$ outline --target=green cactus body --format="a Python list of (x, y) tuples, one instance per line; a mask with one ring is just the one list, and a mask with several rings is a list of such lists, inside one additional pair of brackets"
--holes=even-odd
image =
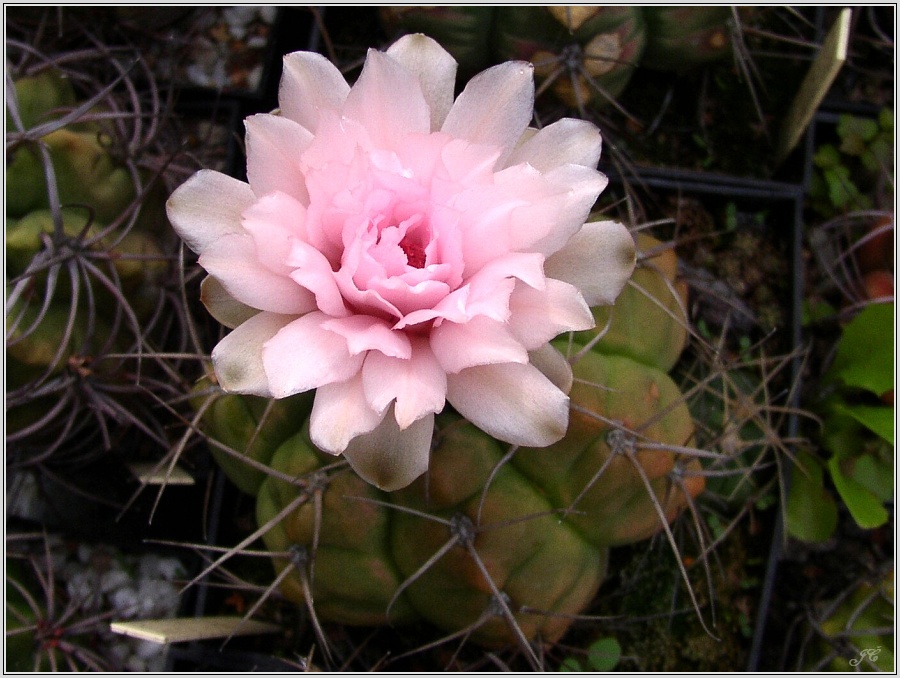
[[(96, 318), (93, 324), (88, 322), (85, 310), (77, 309), (74, 320), (70, 321), (70, 306), (60, 303), (51, 303), (35, 329), (28, 331), (38, 318), (40, 310), (38, 303), (26, 307), (7, 340), (7, 357), (17, 363), (16, 367), (11, 366), (7, 381), (7, 389), (20, 386), (48, 371), (53, 374), (60, 372), (66, 365), (72, 355), (88, 356), (95, 355), (104, 348), (103, 342), (110, 339), (110, 327), (102, 317)], [(71, 321), (72, 328), (65, 349), (60, 352), (60, 346), (66, 336), (66, 330)], [(19, 318), (19, 309), (17, 305), (7, 317), (7, 322)]]
[[(421, 617), (450, 632), (473, 626), (472, 639), (488, 647), (514, 643), (514, 635), (499, 609), (493, 586), (501, 592), (526, 637), (541, 636), (552, 643), (566, 630), (572, 620), (540, 612), (576, 614), (589, 603), (604, 578), (608, 552), (590, 544), (556, 514), (539, 489), (508, 464), (499, 469), (485, 490), (487, 478), (505, 450), (487, 435), (454, 415), (442, 415), (429, 473), (404, 490), (389, 494), (371, 487), (346, 468), (330, 476), (323, 490), (318, 528), (314, 501), (310, 498), (264, 537), (270, 550), (282, 553), (299, 547), (309, 554), (318, 531), (312, 589), (316, 610), (322, 618), (345, 623), (398, 623)], [(272, 460), (274, 468), (293, 477), (309, 472), (334, 459), (313, 450), (306, 431), (283, 444)], [(270, 477), (264, 481), (258, 497), (258, 523), (265, 524), (305, 489)], [(299, 575), (286, 578), (285, 594), (297, 601), (304, 600)], [(443, 556), (422, 572), (423, 566), (455, 538)], [(276, 557), (276, 569), (284, 568), (286, 561)]]
[[(245, 396), (224, 393), (210, 377), (203, 377), (192, 390), (192, 404), (195, 410), (204, 410), (201, 425), (202, 430), (214, 440), (261, 464), (269, 465), (277, 449), (285, 440), (294, 435), (309, 415), (312, 405), (313, 393), (309, 392), (279, 400), (271, 400), (256, 396)], [(256, 495), (266, 475), (264, 471), (252, 467), (240, 459), (212, 444), (210, 448), (213, 457), (226, 474), (243, 492)]]
[(647, 43), (642, 60), (642, 65), (659, 70), (685, 70), (706, 63), (718, 60), (730, 54), (731, 46), (728, 24), (733, 8), (725, 6), (709, 6), (705, 7), (687, 6), (682, 7), (649, 6), (642, 8), (647, 25)]
[[(168, 268), (168, 264), (156, 239), (144, 232), (132, 228), (123, 235), (114, 232), (97, 239), (98, 235), (106, 229), (100, 222), (89, 222), (90, 215), (88, 209), (64, 206), (61, 210), (63, 234), (73, 249), (85, 248), (86, 242), (92, 242), (90, 249), (96, 253), (105, 253), (115, 270), (118, 286), (139, 318), (146, 318), (156, 309), (156, 292)], [(43, 237), (54, 235), (55, 229), (52, 213), (49, 209), (37, 209), (18, 220), (7, 219), (6, 237), (7, 241), (6, 258), (8, 274), (14, 277), (24, 274), (36, 255), (44, 249)], [(57, 276), (53, 294), (54, 302), (67, 303), (72, 297), (71, 277), (65, 273)], [(104, 284), (95, 281), (91, 286), (99, 308), (115, 308), (117, 304)], [(46, 289), (49, 273), (44, 269), (29, 275), (34, 289)]]
[[(515, 641), (497, 595), (498, 591), (525, 637), (554, 642), (565, 632), (574, 615), (587, 607), (605, 577), (608, 547), (641, 540), (661, 530), (660, 510), (671, 521), (704, 486), (701, 476), (683, 475), (683, 489), (671, 480), (678, 467), (689, 472), (700, 469), (695, 460), (686, 461), (666, 446), (691, 445), (693, 433), (692, 419), (677, 387), (665, 373), (624, 357), (588, 352), (575, 366), (576, 383), (571, 394), (574, 407), (567, 436), (556, 445), (541, 449), (520, 449), (500, 467), (506, 448), (452, 413), (440, 416), (428, 473), (406, 488), (387, 494), (365, 484), (347, 469), (331, 474), (326, 484), (313, 473), (334, 459), (313, 450), (306, 431), (282, 444), (271, 461), (277, 472), (305, 479), (296, 485), (269, 476), (258, 494), (258, 522), (264, 526), (304, 491), (310, 496), (264, 537), (271, 551), (313, 553), (314, 535), (319, 534), (311, 590), (317, 612), (322, 618), (347, 623), (398, 623), (414, 614), (450, 632), (471, 628), (473, 640), (491, 648)], [(613, 454), (614, 437), (627, 429), (636, 432), (633, 454)], [(302, 602), (301, 577), (291, 574), (285, 580), (285, 595)], [(320, 513), (316, 513), (315, 486), (322, 492)], [(643, 440), (653, 441), (653, 449), (640, 449)], [(286, 558), (275, 558), (278, 570), (286, 566)], [(398, 589), (402, 592), (387, 610)]]
[[(306, 499), (293, 512), (266, 532), (263, 538), (270, 551), (283, 554), (293, 553), (294, 559), (282, 556), (274, 559), (276, 569), (280, 572), (291, 563), (295, 570), (283, 582), (282, 591), (291, 599), (301, 603), (304, 599), (302, 577), (296, 568), (312, 568), (309, 578), (316, 612), (321, 618), (349, 624), (377, 625), (387, 622), (388, 607), (403, 578), (390, 556), (389, 531), (393, 513), (375, 502), (387, 501), (386, 494), (362, 480), (348, 467), (328, 475), (327, 485), (317, 490), (268, 476), (261, 485), (257, 500), (257, 520), (260, 525), (266, 524), (289, 504), (305, 493)], [(316, 450), (308, 439), (308, 426), (279, 446), (272, 460), (272, 467), (291, 477), (309, 477), (334, 459)], [(412, 620), (416, 616), (402, 595), (390, 609), (390, 620), (396, 623)], [(317, 511), (316, 491), (321, 491), (321, 511)]]
[[(612, 546), (636, 542), (652, 535), (662, 528), (658, 510), (646, 487), (648, 482), (668, 522), (673, 520), (686, 504), (688, 496), (696, 496), (704, 487), (703, 477), (689, 475), (683, 476), (684, 491), (674, 485), (670, 475), (677, 467), (693, 473), (700, 469), (695, 459), (686, 460), (667, 447), (691, 446), (694, 432), (691, 415), (678, 388), (667, 374), (626, 357), (587, 352), (573, 367), (576, 380), (570, 395), (573, 405), (567, 434), (561, 441), (546, 448), (521, 448), (513, 463), (535, 482), (542, 482), (554, 506), (574, 511), (566, 517), (594, 544)], [(652, 444), (652, 449), (641, 449), (644, 442)]]
[[(83, 132), (64, 127), (45, 136), (39, 141), (48, 148), (56, 180), (60, 204), (65, 205), (87, 205), (92, 209), (97, 220), (109, 224), (120, 216), (135, 198), (134, 182), (126, 169), (115, 162), (101, 141), (98, 132)], [(7, 216), (22, 216), (35, 209), (49, 208), (48, 190), (44, 168), (37, 150), (33, 145), (23, 145), (16, 150), (11, 163), (7, 166), (7, 197), (14, 196), (14, 191), (23, 190), (22, 196), (16, 196), (12, 205), (7, 205)]]
[[(76, 96), (70, 80), (57, 71), (47, 70), (36, 75), (17, 79), (14, 83), (18, 110), (24, 129), (29, 130), (41, 123), (48, 121), (48, 115), (59, 109), (75, 107), (76, 101)], [(6, 128), (8, 132), (15, 129), (15, 125), (9, 112), (7, 112), (6, 121)]]
[(18, 219), (48, 203), (46, 195), (46, 181), (43, 166), (39, 155), (32, 147), (22, 146), (13, 151), (8, 158), (6, 177), (6, 213), (7, 219)]
[(639, 233), (636, 238), (639, 261), (630, 281), (619, 295), (614, 306), (599, 306), (592, 309), (596, 324), (594, 329), (575, 334), (576, 340), (587, 344), (597, 333), (605, 330), (604, 337), (594, 345), (594, 350), (608, 354), (622, 355), (667, 372), (675, 365), (686, 344), (688, 335), (686, 314), (687, 300), (687, 285), (677, 277), (677, 257), (672, 249), (663, 249), (659, 254), (655, 254), (663, 244), (651, 236)]
[[(55, 227), (52, 214), (49, 209), (37, 209), (18, 219), (7, 218), (6, 229), (6, 252), (7, 274), (14, 278), (24, 273), (37, 253), (44, 249), (42, 236), (54, 234)], [(96, 224), (88, 225), (88, 215), (86, 210), (77, 208), (62, 208), (61, 213), (64, 236), (73, 240), (83, 233), (87, 238), (93, 237), (101, 227)]]
[[(404, 512), (396, 513), (392, 534), (393, 554), (403, 574), (410, 577), (454, 535), (459, 543), (409, 586), (407, 594), (422, 616), (447, 630), (458, 630), (476, 622), (488, 611), (492, 612), (472, 634), (477, 641), (488, 646), (501, 646), (514, 641), (507, 621), (498, 612), (494, 588), (509, 598), (508, 605), (526, 638), (538, 636), (553, 643), (566, 631), (571, 621), (563, 617), (519, 612), (526, 607), (539, 612), (574, 614), (587, 607), (606, 575), (607, 549), (592, 546), (556, 511), (543, 487), (520, 474), (515, 463), (502, 466), (487, 483), (506, 449), (470, 424), (444, 418), (450, 423), (442, 429), (431, 459), (431, 472), (390, 497), (395, 503), (444, 518), (450, 525)], [(492, 585), (486, 578), (472, 550), (490, 575)]]
[[(537, 79), (545, 79), (556, 74), (552, 87), (555, 95), (568, 105), (591, 104), (602, 107), (623, 91), (640, 59), (645, 43), (645, 30), (640, 8), (630, 7), (531, 7), (497, 8), (494, 46), (498, 60), (515, 59), (533, 61)], [(587, 82), (589, 77), (598, 87), (593, 87)]]

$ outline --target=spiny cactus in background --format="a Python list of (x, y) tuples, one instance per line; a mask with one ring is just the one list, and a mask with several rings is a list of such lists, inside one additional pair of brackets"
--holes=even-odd
[[(439, 416), (428, 473), (403, 490), (386, 494), (363, 481), (340, 459), (318, 451), (310, 441), (304, 414), (309, 402), (271, 401), (221, 393), (211, 382), (199, 385), (193, 400), (211, 448), (229, 448), (223, 469), (243, 489), (256, 493), (258, 532), (275, 559), (281, 589), (289, 599), (308, 606), (319, 620), (358, 625), (399, 624), (424, 619), (447, 632), (491, 648), (518, 644), (530, 657), (532, 639), (554, 644), (591, 602), (605, 578), (610, 547), (637, 542), (656, 534), (704, 489), (704, 479), (694, 449), (694, 424), (682, 393), (667, 373), (686, 344), (684, 289), (676, 278), (675, 254), (650, 237), (640, 236), (637, 248), (645, 253), (629, 292), (621, 294), (615, 308), (595, 312), (603, 322), (596, 332), (558, 338), (557, 346), (574, 364), (568, 435), (547, 449), (508, 448), (448, 410)], [(630, 342), (628, 323), (658, 318)], [(240, 464), (241, 454), (253, 462)]]
[(875, 582), (864, 581), (852, 587), (836, 598), (818, 605), (809, 612), (809, 622), (799, 664), (795, 670), (840, 672), (861, 671), (878, 671), (891, 672), (896, 670), (894, 651), (894, 574), (892, 568)]
[(161, 671), (165, 664), (167, 646), (112, 634), (109, 625), (110, 618), (118, 620), (168, 618), (177, 614), (180, 599), (177, 580), (184, 577), (185, 565), (177, 559), (150, 553), (139, 555), (125, 553), (107, 544), (75, 544), (56, 534), (31, 534), (8, 535), (5, 565), (6, 581), (6, 637), (5, 670), (11, 672), (42, 671)]
[(381, 8), (382, 20), (388, 31), (422, 32), (437, 40), (459, 61), (461, 70), (473, 72), (508, 59), (531, 60), (542, 88), (549, 88), (566, 106), (582, 108), (588, 105), (599, 108), (612, 104), (625, 89), (637, 66), (669, 71), (681, 71), (726, 57), (731, 51), (730, 21), (733, 10), (729, 7), (623, 7), (615, 6), (495, 7), (444, 8), (407, 6)]
[[(8, 102), (7, 123), (6, 227), (7, 463), (15, 468), (45, 464), (61, 449), (74, 458), (79, 445), (94, 451), (111, 446), (113, 422), (136, 425), (165, 444), (165, 435), (140, 403), (140, 395), (169, 388), (153, 379), (152, 358), (180, 315), (170, 311), (177, 299), (164, 292), (174, 258), (164, 210), (165, 191), (156, 168), (150, 168), (139, 156), (152, 131), (144, 127), (146, 111), (127, 109), (127, 104), (140, 105), (134, 98), (122, 105), (112, 93), (118, 81), (101, 86), (76, 69), (77, 59), (67, 61), (66, 69), (42, 66), (32, 70), (22, 67)], [(78, 95), (76, 84), (90, 94)]]

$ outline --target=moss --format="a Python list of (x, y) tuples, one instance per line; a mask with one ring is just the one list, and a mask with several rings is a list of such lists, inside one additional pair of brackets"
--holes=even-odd
[(696, 563), (688, 570), (693, 589), (705, 621), (716, 637), (709, 636), (691, 605), (669, 546), (664, 540), (656, 540), (650, 552), (642, 547), (619, 552), (615, 557), (621, 558), (617, 591), (610, 593), (610, 608), (603, 607), (598, 613), (617, 615), (628, 621), (613, 633), (622, 645), (622, 659), (618, 667), (622, 670), (661, 672), (683, 671), (700, 672), (743, 671), (746, 667), (756, 611), (757, 590), (762, 579), (763, 561), (750, 555), (758, 550), (745, 526), (739, 526), (717, 549), (713, 557), (712, 574), (715, 620), (714, 625), (709, 587), (702, 565)]

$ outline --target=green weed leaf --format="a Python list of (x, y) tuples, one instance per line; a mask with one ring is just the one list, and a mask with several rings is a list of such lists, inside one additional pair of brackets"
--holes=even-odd
[(824, 487), (823, 478), (823, 470), (818, 460), (809, 453), (800, 452), (791, 479), (791, 484), (786, 504), (786, 525), (789, 535), (804, 541), (820, 542), (829, 538), (834, 532), (837, 522), (837, 510), (833, 497)]
[(621, 648), (616, 638), (612, 637), (597, 639), (588, 647), (588, 663), (591, 669), (598, 672), (605, 672), (613, 670), (621, 656)]
[(852, 418), (860, 424), (892, 445), (894, 444), (894, 418), (895, 412), (893, 407), (885, 406), (857, 405), (849, 405), (835, 402), (834, 408), (839, 412)]
[(837, 490), (857, 524), (864, 529), (870, 529), (878, 527), (886, 523), (889, 515), (883, 505), (882, 500), (871, 491), (855, 480), (845, 475), (841, 467), (840, 461), (836, 455), (828, 461), (828, 468), (835, 486)]
[(862, 388), (879, 396), (894, 387), (893, 347), (894, 343), (894, 303), (871, 304), (861, 311), (844, 329), (843, 335), (838, 345), (835, 359), (829, 374), (843, 381), (846, 386)]

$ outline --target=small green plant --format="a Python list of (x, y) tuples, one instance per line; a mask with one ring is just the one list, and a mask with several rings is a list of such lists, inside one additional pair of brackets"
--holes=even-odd
[(892, 176), (894, 143), (893, 112), (884, 108), (876, 119), (865, 118), (844, 114), (840, 116), (836, 129), (839, 142), (820, 145), (814, 157), (815, 170), (810, 188), (811, 205), (822, 216), (828, 217), (853, 211), (885, 207), (893, 202), (893, 182), (886, 179)]
[(603, 637), (592, 642), (586, 649), (586, 656), (582, 658), (574, 656), (569, 657), (563, 661), (559, 668), (560, 672), (582, 672), (586, 671), (601, 672), (608, 672), (614, 670), (621, 656), (621, 648), (615, 637)]
[(810, 541), (821, 541), (832, 535), (837, 522), (837, 508), (824, 483), (826, 472), (838, 494), (857, 524), (864, 528), (874, 528), (885, 524), (889, 517), (885, 505), (893, 499), (894, 439), (893, 429), (895, 414), (893, 400), (894, 303), (881, 303), (867, 305), (843, 330), (833, 363), (823, 378), (824, 395), (815, 408), (823, 420), (820, 442), (829, 455), (824, 461), (809, 453), (799, 456), (787, 504), (787, 523), (789, 534)]

